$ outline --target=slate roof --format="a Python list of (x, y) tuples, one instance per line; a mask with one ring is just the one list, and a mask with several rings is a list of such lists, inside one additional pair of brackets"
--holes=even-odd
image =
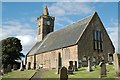
[(91, 16), (89, 16), (79, 21), (74, 23), (67, 26), (63, 29), (55, 31), (50, 33), (45, 37), (43, 41), (39, 42), (37, 42), (29, 52), (28, 55), (38, 54), (39, 53), (46, 52), (48, 51), (57, 49), (73, 45), (77, 43), (81, 36), (84, 31), (91, 20), (93, 16), (92, 14)]
[(38, 49), (39, 45), (43, 42), (41, 41), (39, 42), (37, 42), (28, 53), (28, 55), (32, 55), (35, 54)]

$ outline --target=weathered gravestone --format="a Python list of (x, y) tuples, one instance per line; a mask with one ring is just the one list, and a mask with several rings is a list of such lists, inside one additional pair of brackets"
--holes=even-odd
[(90, 57), (88, 57), (88, 65), (87, 70), (89, 73), (92, 69), (92, 66)]
[(116, 74), (117, 77), (120, 77), (120, 54), (114, 53), (113, 55), (114, 63)]
[(20, 67), (20, 71), (24, 71), (23, 65), (23, 61), (21, 61)]
[(80, 60), (78, 60), (78, 68), (81, 68), (82, 66), (82, 61)]
[(100, 65), (100, 77), (99, 75), (100, 78), (106, 76), (106, 70), (107, 72), (106, 67), (106, 65), (103, 59), (101, 63), (100, 61), (99, 67)]
[(68, 70), (68, 74), (73, 74), (74, 69), (73, 66), (73, 61), (70, 61), (69, 64)]
[(10, 63), (7, 67), (7, 71), (10, 72), (12, 71), (11, 68), (12, 67)]
[(13, 70), (17, 70), (17, 64), (14, 64), (13, 66)]
[(88, 65), (87, 61), (87, 57), (85, 55), (82, 60), (82, 67), (87, 67)]
[(94, 68), (96, 68), (97, 62), (95, 57), (93, 57), (93, 64)]
[(67, 72), (67, 68), (66, 67), (62, 67), (60, 70), (60, 80), (67, 80), (68, 78)]

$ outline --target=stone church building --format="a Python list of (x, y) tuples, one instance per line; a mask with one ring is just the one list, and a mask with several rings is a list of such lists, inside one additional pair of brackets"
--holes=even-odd
[[(28, 53), (26, 59), (26, 66), (31, 68), (32, 69), (41, 68), (39, 67), (46, 68), (59, 68), (63, 66), (68, 67), (70, 62), (72, 62), (74, 66), (76, 63), (78, 68), (81, 61), (82, 63), (83, 61), (84, 65), (87, 65), (87, 61), (88, 57), (90, 57), (91, 61), (95, 60), (98, 64), (103, 58), (107, 63), (109, 60), (108, 56), (109, 57), (110, 55), (112, 60), (112, 54), (114, 53), (115, 49), (111, 40), (105, 29), (105, 28), (98, 15), (97, 12), (95, 12), (91, 15), (77, 22), (71, 24), (62, 29), (55, 31), (54, 30), (54, 25), (55, 17), (49, 15), (48, 9), (47, 6), (45, 6), (43, 12), (43, 14), (37, 18), (37, 41), (36, 43)], [(84, 63), (85, 61), (86, 63)]]

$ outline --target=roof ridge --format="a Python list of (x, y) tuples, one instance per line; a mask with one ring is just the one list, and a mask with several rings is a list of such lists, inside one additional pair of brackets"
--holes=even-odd
[[(75, 42), (77, 43), (85, 31), (86, 29), (93, 17), (97, 12), (95, 11), (91, 16), (91, 17), (84, 29), (80, 35), (77, 41)], [(89, 17), (90, 17), (90, 16), (89, 15)]]
[(91, 14), (91, 15), (85, 17), (77, 21), (67, 25), (65, 27), (55, 31), (48, 34), (49, 35), (54, 33), (55, 32), (63, 30), (70, 28), (72, 27), (67, 27), (74, 24), (75, 24), (79, 22), (81, 22), (86, 19), (93, 16), (95, 14)]

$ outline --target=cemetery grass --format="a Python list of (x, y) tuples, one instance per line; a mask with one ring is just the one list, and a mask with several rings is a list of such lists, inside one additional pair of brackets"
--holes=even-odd
[(0, 79), (3, 78), (28, 78), (28, 79), (32, 77), (35, 73), (37, 71), (33, 70), (26, 70), (22, 71), (16, 70), (17, 71), (13, 71), (3, 75), (4, 76), (0, 77)]
[[(100, 71), (100, 67), (98, 66), (95, 68), (91, 68), (94, 70), (90, 72), (87, 72), (86, 69), (88, 67), (83, 67), (78, 69), (78, 71), (76, 71), (72, 74), (70, 74), (69, 73), (68, 78), (99, 78)], [(47, 71), (42, 74), (41, 78), (59, 78), (59, 76), (60, 75), (56, 74), (56, 69), (52, 69), (52, 70)], [(115, 78), (115, 71), (113, 67), (113, 65), (107, 65), (107, 76), (103, 78)]]

